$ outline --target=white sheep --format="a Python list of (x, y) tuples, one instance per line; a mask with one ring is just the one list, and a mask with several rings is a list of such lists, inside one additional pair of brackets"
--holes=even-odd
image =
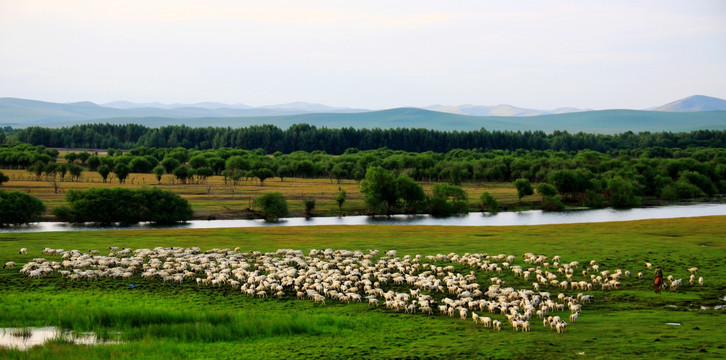
[(493, 319), (492, 324), (493, 329), (498, 330), (496, 331), (501, 331), (502, 325), (500, 321), (498, 320), (494, 320)]
[(704, 277), (700, 277), (699, 276), (698, 281), (699, 286), (703, 286), (704, 279), (702, 278)]
[(19, 254), (27, 254), (27, 248), (22, 248), (19, 250)]
[(14, 262), (10, 261), (9, 261), (5, 263), (3, 267), (4, 268), (15, 269), (13, 268), (17, 265)]
[(696, 267), (691, 267), (693, 268), (689, 268), (688, 270), (691, 274), (695, 274), (698, 270), (698, 268)]

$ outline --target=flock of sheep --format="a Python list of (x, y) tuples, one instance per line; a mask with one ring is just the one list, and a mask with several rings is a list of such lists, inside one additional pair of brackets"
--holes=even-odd
[[(257, 251), (243, 252), (238, 249), (212, 249), (202, 252), (199, 247), (185, 248), (180, 247), (141, 249), (110, 247), (106, 257), (97, 250), (83, 251), (46, 248), (41, 252), (49, 257), (61, 257), (56, 260), (36, 258), (22, 266), (20, 272), (32, 278), (39, 278), (57, 273), (70, 280), (96, 280), (100, 278), (131, 279), (139, 273), (143, 278), (182, 283), (189, 281), (205, 287), (231, 288), (249, 296), (264, 298), (293, 296), (323, 304), (330, 300), (348, 303), (365, 301), (371, 306), (383, 305), (387, 309), (407, 313), (440, 314), (465, 320), (471, 318), (475, 324), (501, 332), (503, 322), (492, 317), (501, 317), (515, 331), (530, 331), (532, 321), (539, 318), (545, 328), (561, 333), (566, 332), (569, 324), (576, 322), (582, 311), (583, 304), (592, 301), (594, 296), (585, 293), (594, 289), (609, 291), (621, 288), (621, 282), (632, 276), (629, 270), (602, 270), (595, 260), (584, 263), (563, 261), (560, 256), (549, 257), (527, 253), (519, 257), (504, 254), (492, 255), (481, 253), (421, 255), (399, 257), (394, 249), (382, 254), (377, 250), (357, 251), (325, 249), (311, 249), (306, 256), (301, 250), (280, 249), (275, 252), (263, 253)], [(675, 289), (682, 284), (682, 280), (669, 277), (669, 289)], [(506, 277), (525, 286), (518, 289), (506, 283)], [(694, 285), (697, 268), (691, 268), (690, 284)], [(477, 274), (487, 273), (488, 279), (478, 279)], [(4, 268), (14, 268), (16, 264), (8, 261)], [(698, 284), (703, 286), (703, 278), (698, 278)], [(638, 272), (637, 277), (643, 279), (643, 272)], [(24, 247), (19, 253), (28, 253)]]

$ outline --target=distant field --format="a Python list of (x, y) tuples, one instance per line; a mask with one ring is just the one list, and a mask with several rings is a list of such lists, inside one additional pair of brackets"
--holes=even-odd
[[(135, 277), (129, 280), (71, 281), (55, 276), (32, 280), (14, 270), (1, 269), (0, 326), (11, 327), (52, 325), (122, 337), (124, 344), (87, 347), (56, 343), (25, 352), (0, 349), (0, 358), (7, 359), (217, 358), (304, 359), (343, 358), (467, 358), (558, 359), (562, 358), (623, 359), (645, 358), (710, 359), (726, 357), (723, 340), (724, 310), (700, 310), (701, 306), (723, 305), (726, 292), (726, 216), (593, 224), (505, 227), (376, 226), (335, 226), (325, 227), (120, 231), (41, 233), (0, 233), (0, 261), (23, 263), (40, 256), (44, 247), (71, 249), (105, 249), (109, 246), (140, 248), (167, 246), (217, 248), (268, 251), (286, 247), (307, 251), (312, 248), (398, 250), (398, 255), (480, 252), (517, 255), (514, 264), (523, 265), (521, 254), (530, 253), (562, 256), (563, 261), (597, 262), (602, 270), (645, 271), (645, 279), (625, 278), (621, 290), (609, 291), (594, 290), (595, 301), (584, 305), (581, 317), (562, 335), (542, 327), (541, 321), (533, 321), (531, 333), (514, 332), (508, 325), (500, 333), (455, 317), (440, 315), (405, 314), (357, 303), (347, 304), (331, 301), (325, 306), (315, 305), (311, 300), (250, 298), (235, 291), (198, 286), (188, 281), (180, 285)], [(652, 292), (652, 271), (645, 268), (646, 261), (662, 267), (665, 274), (688, 279), (688, 267), (697, 266), (706, 283), (703, 287), (689, 285), (657, 295)], [(500, 276), (511, 286), (529, 288), (528, 282), (505, 274)], [(494, 274), (476, 269), (477, 281), (485, 288)], [(560, 291), (572, 296), (579, 291), (548, 289), (555, 297)], [(465, 265), (456, 263), (456, 271), (469, 271)], [(20, 247), (28, 247), (28, 255), (17, 254)], [(127, 284), (134, 283), (139, 287), (130, 291)], [(492, 317), (505, 321), (503, 314)], [(556, 314), (567, 316), (569, 311)]]
[[(1, 170), (12, 180), (2, 185), (1, 189), (23, 191), (40, 198), (50, 208), (65, 204), (65, 191), (72, 189), (86, 189), (92, 187), (124, 187), (137, 188), (145, 186), (154, 186), (177, 193), (188, 200), (194, 209), (196, 218), (206, 219), (209, 215), (219, 219), (230, 218), (239, 218), (242, 214), (241, 210), (250, 207), (254, 198), (266, 192), (281, 192), (287, 200), (292, 216), (302, 216), (304, 207), (302, 202), (307, 196), (316, 200), (316, 215), (331, 216), (340, 214), (335, 198), (338, 193), (339, 186), (347, 192), (347, 198), (341, 211), (346, 214), (359, 214), (366, 213), (366, 207), (358, 186), (354, 181), (348, 180), (339, 183), (325, 179), (284, 178), (284, 182), (277, 178), (267, 179), (262, 187), (257, 180), (242, 181), (235, 187), (225, 185), (223, 177), (214, 176), (199, 184), (177, 184), (172, 175), (164, 175), (160, 185), (153, 174), (131, 173), (124, 184), (120, 184), (111, 174), (107, 183), (103, 183), (100, 175), (95, 172), (84, 172), (79, 182), (58, 181), (59, 191), (55, 193), (53, 183), (42, 178), (38, 181), (33, 173), (23, 170)], [(514, 206), (518, 200), (516, 190), (511, 183), (466, 183), (462, 186), (469, 195), (469, 200), (472, 211), (477, 210), (481, 193), (488, 191), (504, 206)], [(539, 196), (524, 197), (525, 202), (539, 201)], [(422, 183), (425, 191), (430, 192), (431, 183)]]

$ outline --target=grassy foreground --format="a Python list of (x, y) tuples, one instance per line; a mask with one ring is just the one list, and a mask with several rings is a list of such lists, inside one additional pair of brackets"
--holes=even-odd
[[(342, 304), (331, 300), (326, 307), (291, 298), (265, 300), (247, 297), (236, 291), (199, 287), (188, 282), (180, 285), (135, 277), (129, 281), (71, 282), (56, 276), (30, 280), (16, 270), (0, 269), (0, 327), (55, 325), (79, 331), (92, 331), (103, 337), (123, 339), (123, 344), (86, 347), (55, 343), (25, 351), (0, 349), (0, 358), (70, 358), (74, 359), (119, 358), (531, 358), (724, 358), (724, 310), (700, 310), (700, 306), (723, 305), (726, 294), (726, 216), (591, 224), (508, 227), (374, 226), (121, 231), (46, 233), (0, 234), (0, 261), (23, 263), (40, 256), (44, 247), (72, 249), (104, 249), (109, 246), (138, 247), (174, 246), (210, 248), (240, 247), (244, 250), (273, 251), (279, 248), (309, 249), (313, 248), (398, 250), (398, 255), (479, 252), (515, 254), (520, 265), (523, 252), (562, 256), (563, 260), (585, 262), (595, 259), (603, 269), (627, 269), (634, 273), (644, 271), (647, 278), (623, 280), (623, 289), (610, 292), (592, 291), (597, 300), (584, 306), (582, 315), (565, 335), (543, 329), (540, 321), (533, 321), (531, 333), (515, 333), (508, 327), (499, 333), (457, 318), (439, 315), (404, 314), (360, 304)], [(654, 294), (651, 287), (652, 272), (645, 269), (645, 261), (661, 266), (665, 274), (688, 280), (688, 267), (697, 266), (706, 283), (703, 287), (685, 285), (677, 290)], [(488, 287), (487, 273), (480, 273), (478, 282)], [(28, 247), (28, 255), (17, 254), (20, 247)], [(129, 282), (139, 286), (133, 290), (127, 289)]]

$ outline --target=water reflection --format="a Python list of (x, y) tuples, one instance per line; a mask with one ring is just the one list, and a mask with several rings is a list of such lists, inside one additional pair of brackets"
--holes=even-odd
[(31, 327), (29, 328), (0, 328), (0, 346), (24, 350), (37, 345), (42, 345), (51, 340), (84, 345), (107, 344), (115, 344), (119, 343), (118, 339), (114, 340), (100, 339), (93, 333), (76, 333), (55, 327)]
[(17, 227), (0, 228), (0, 232), (44, 232), (98, 230), (121, 230), (175, 228), (197, 229), (247, 227), (349, 225), (436, 225), (459, 226), (500, 226), (562, 224), (623, 221), (721, 215), (726, 215), (726, 204), (697, 204), (693, 205), (678, 205), (620, 210), (610, 209), (584, 210), (560, 212), (544, 212), (540, 210), (513, 212), (503, 212), (496, 214), (484, 214), (476, 212), (461, 216), (442, 218), (424, 215), (365, 216), (298, 218), (287, 218), (275, 223), (266, 222), (262, 220), (196, 220), (173, 226), (156, 226), (148, 224), (140, 224), (128, 226), (116, 226), (102, 227), (94, 225), (73, 225), (65, 223), (49, 222)]

